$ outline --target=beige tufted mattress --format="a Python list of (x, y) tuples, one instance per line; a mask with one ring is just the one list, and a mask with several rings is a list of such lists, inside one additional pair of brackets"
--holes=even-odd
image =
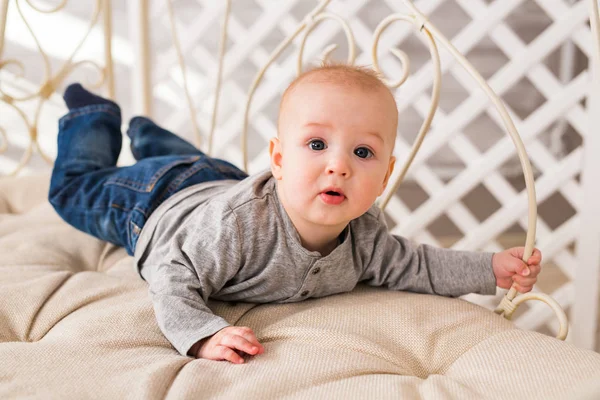
[(263, 305), (212, 303), (210, 307), (232, 323), (251, 326), (266, 349), (264, 354), (240, 365), (181, 357), (167, 342), (156, 325), (144, 282), (137, 275), (132, 260), (123, 250), (76, 231), (60, 220), (46, 201), (48, 176), (0, 178), (0, 398), (93, 398), (106, 399), (129, 398), (345, 398), (477, 399), (492, 398), (562, 399), (600, 399), (600, 355), (540, 334), (516, 329), (513, 324), (480, 307), (461, 300), (359, 287), (351, 293), (289, 305)]

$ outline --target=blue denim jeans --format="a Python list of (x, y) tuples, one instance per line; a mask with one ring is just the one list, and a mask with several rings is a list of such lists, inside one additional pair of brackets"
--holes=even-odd
[(96, 104), (72, 110), (59, 121), (58, 151), (52, 174), (49, 193), (49, 201), (61, 217), (67, 222), (78, 229), (101, 239), (123, 247), (132, 256), (141, 230), (152, 212), (163, 202), (175, 193), (190, 186), (204, 182), (229, 179), (241, 180), (247, 177), (245, 173), (226, 161), (209, 157), (180, 137), (158, 126), (148, 118), (136, 117), (131, 120), (127, 134), (131, 139), (131, 150), (137, 162), (130, 166), (120, 167), (116, 166), (122, 142), (120, 109), (112, 104)]

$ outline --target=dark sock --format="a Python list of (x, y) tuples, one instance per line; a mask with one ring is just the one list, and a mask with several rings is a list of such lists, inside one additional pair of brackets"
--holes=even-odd
[(111, 104), (118, 108), (118, 105), (112, 101), (89, 92), (85, 89), (79, 83), (75, 83), (68, 86), (65, 92), (63, 97), (69, 110), (90, 105), (101, 104)]

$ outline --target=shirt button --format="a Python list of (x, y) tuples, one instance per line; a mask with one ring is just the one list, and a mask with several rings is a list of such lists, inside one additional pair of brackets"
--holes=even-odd
[(302, 292), (301, 295), (303, 297), (307, 296), (309, 293), (309, 292), (310, 291), (306, 290)]
[(312, 274), (315, 275), (319, 273), (321, 269), (318, 267), (312, 270)]

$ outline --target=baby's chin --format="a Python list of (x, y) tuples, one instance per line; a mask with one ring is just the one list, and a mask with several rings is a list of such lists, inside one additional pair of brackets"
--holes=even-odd
[(352, 221), (364, 214), (364, 213), (359, 214), (350, 216), (346, 215), (342, 217), (338, 217), (330, 215), (326, 216), (320, 216), (313, 218), (312, 222), (316, 225), (319, 225), (325, 228), (344, 228)]

